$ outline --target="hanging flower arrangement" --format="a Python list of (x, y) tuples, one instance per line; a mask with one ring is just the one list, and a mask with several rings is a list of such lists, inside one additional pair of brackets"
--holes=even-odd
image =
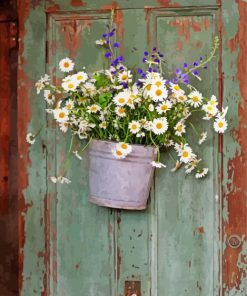
[[(93, 73), (87, 73), (83, 66), (76, 72), (75, 64), (70, 58), (66, 57), (59, 62), (59, 68), (65, 75), (60, 85), (52, 85), (49, 76), (45, 75), (36, 83), (37, 93), (44, 90), (44, 97), (50, 108), (45, 110), (54, 118), (62, 132), (65, 133), (70, 130), (72, 136), (87, 141), (86, 147), (90, 145), (92, 141), (103, 141), (109, 143), (109, 152), (115, 160), (123, 164), (132, 154), (138, 145), (154, 147), (155, 155), (148, 164), (152, 168), (166, 168), (165, 164), (160, 162), (160, 152), (164, 147), (168, 150), (176, 152), (176, 159), (175, 170), (184, 167), (186, 175), (194, 173), (196, 178), (201, 178), (207, 175), (209, 169), (204, 167), (202, 159), (195, 153), (188, 140), (188, 129), (193, 130), (200, 146), (207, 138), (207, 132), (202, 130), (193, 124), (191, 118), (195, 116), (203, 121), (213, 121), (212, 125), (216, 133), (224, 133), (227, 128), (226, 114), (227, 108), (219, 110), (216, 95), (204, 94), (190, 83), (190, 76), (195, 77), (201, 80), (199, 71), (206, 68), (210, 60), (214, 57), (220, 42), (216, 36), (211, 52), (207, 58), (200, 57), (191, 65), (184, 63), (181, 68), (175, 69), (174, 74), (167, 74), (165, 57), (155, 46), (151, 52), (145, 51), (143, 57), (144, 68), (139, 68), (134, 71), (129, 69), (125, 64), (124, 57), (118, 54), (120, 44), (114, 40), (116, 30), (111, 24), (100, 39), (94, 43), (104, 51), (104, 57), (107, 62), (108, 66)], [(64, 176), (52, 177), (53, 182), (67, 183), (71, 182)], [(85, 147), (79, 151), (71, 151), (79, 160)], [(34, 143), (35, 135), (28, 134), (27, 139), (30, 143)]]

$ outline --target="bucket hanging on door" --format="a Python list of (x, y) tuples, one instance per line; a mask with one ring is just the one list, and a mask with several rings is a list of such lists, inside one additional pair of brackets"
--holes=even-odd
[(154, 167), (152, 167), (151, 162), (157, 159), (157, 153), (155, 147), (139, 145), (132, 145), (132, 151), (125, 159), (116, 159), (112, 153), (112, 149), (116, 146), (116, 142), (97, 140), (91, 140), (89, 151), (89, 183), (90, 195), (89, 200), (93, 203), (102, 206), (114, 208), (136, 210), (142, 210), (146, 208), (147, 199), (148, 199), (154, 171)]

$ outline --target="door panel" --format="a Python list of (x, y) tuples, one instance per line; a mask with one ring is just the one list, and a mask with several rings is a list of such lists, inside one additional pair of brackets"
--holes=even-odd
[[(229, 284), (223, 291), (222, 278), (222, 253), (227, 247), (228, 257), (232, 254), (226, 245), (227, 236), (223, 238), (222, 220), (226, 222), (226, 209), (222, 212), (222, 199), (221, 188), (227, 177), (223, 178), (222, 146), (226, 150), (231, 140), (228, 133), (225, 144), (213, 133), (212, 128), (205, 123), (200, 128), (208, 131), (208, 141), (198, 152), (202, 156), (210, 170), (210, 175), (204, 180), (196, 180), (189, 176), (184, 177), (184, 172), (171, 173), (170, 169), (175, 165), (166, 152), (161, 155), (168, 168), (156, 172), (155, 178), (147, 210), (142, 212), (113, 210), (92, 205), (87, 201), (88, 191), (88, 166), (86, 153), (81, 161), (73, 159), (68, 174), (73, 184), (66, 186), (57, 186), (46, 180), (58, 173), (70, 145), (70, 139), (61, 134), (43, 111), (45, 107), (44, 101), (40, 98), (34, 100), (35, 94), (20, 86), (20, 94), (25, 94), (25, 104), (30, 107), (29, 116), (25, 118), (26, 106), (20, 105), (20, 119), (22, 123), (22, 132), (37, 128), (38, 124), (47, 124), (52, 128), (43, 134), (29, 156), (33, 163), (28, 163), (26, 143), (20, 142), (22, 154), (26, 157), (21, 162), (25, 169), (28, 180), (22, 180), (20, 187), (20, 197), (22, 201), (20, 220), (26, 238), (23, 242), (24, 256), (21, 285), (22, 295), (30, 296), (35, 291), (42, 291), (43, 295), (62, 295), (123, 296), (132, 280), (141, 282), (141, 296), (194, 296), (231, 295), (232, 288)], [(75, 60), (77, 69), (85, 66), (88, 71), (100, 68), (102, 64), (101, 54), (94, 45), (94, 41), (100, 37), (110, 17), (110, 9), (115, 9), (115, 21), (118, 26), (117, 34), (122, 44), (121, 52), (127, 58), (127, 64), (138, 66), (141, 61), (143, 50), (157, 45), (167, 58), (167, 72), (186, 61), (191, 63), (201, 55), (209, 53), (215, 34), (221, 35), (223, 23), (227, 28), (227, 18), (231, 8), (226, 5), (222, 8), (219, 1), (186, 1), (186, 5), (181, 1), (145, 1), (145, 3), (134, 1), (109, 2), (105, 0), (87, 1), (74, 0), (70, 1), (57, 0), (37, 2), (35, 7), (20, 5), (21, 33), (21, 57), (20, 72), (24, 69), (24, 80), (27, 85), (31, 86), (45, 70), (52, 75), (54, 83), (62, 77), (57, 66), (60, 59), (68, 55)], [(218, 55), (202, 75), (204, 82), (195, 82), (199, 89), (208, 96), (214, 92), (222, 101), (223, 94), (222, 63), (222, 47)], [(234, 57), (224, 48), (223, 54), (229, 57), (223, 61), (223, 69), (233, 68)], [(43, 46), (34, 49), (30, 47), (32, 38)], [(236, 114), (231, 110), (228, 118), (235, 118)], [(31, 68), (34, 58), (37, 62), (36, 68)], [(244, 213), (239, 219), (244, 224)], [(191, 132), (192, 145), (196, 143)], [(236, 296), (244, 295), (236, 290)], [(237, 105), (228, 99), (228, 104)], [(37, 17), (39, 26), (34, 21)], [(227, 39), (222, 39), (224, 46)], [(243, 279), (242, 266), (240, 271)], [(47, 42), (45, 52), (45, 37)]]

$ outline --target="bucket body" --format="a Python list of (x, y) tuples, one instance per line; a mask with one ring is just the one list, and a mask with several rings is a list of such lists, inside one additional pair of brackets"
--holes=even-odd
[(116, 142), (97, 140), (92, 140), (89, 149), (89, 176), (90, 202), (102, 206), (114, 208), (134, 210), (141, 210), (145, 209), (151, 186), (154, 172), (154, 167), (152, 167), (151, 162), (156, 159), (157, 155), (155, 147), (139, 145), (132, 145), (132, 152), (123, 159), (116, 159), (111, 150), (116, 147)]

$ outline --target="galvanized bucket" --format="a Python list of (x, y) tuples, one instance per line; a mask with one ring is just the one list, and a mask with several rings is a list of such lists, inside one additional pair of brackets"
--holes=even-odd
[(97, 140), (92, 140), (89, 149), (89, 176), (90, 202), (102, 206), (114, 208), (134, 210), (142, 210), (146, 208), (147, 199), (148, 199), (153, 177), (154, 169), (151, 164), (152, 161), (156, 159), (157, 155), (156, 149), (152, 146), (132, 145), (132, 152), (123, 159), (116, 159), (112, 152), (116, 145), (116, 142)]

